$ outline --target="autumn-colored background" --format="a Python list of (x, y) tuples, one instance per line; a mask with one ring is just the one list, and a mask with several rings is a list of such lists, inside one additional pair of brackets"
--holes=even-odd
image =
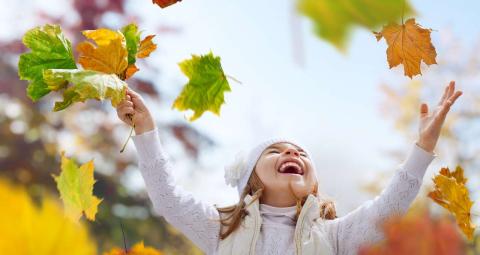
[[(34, 229), (27, 242), (33, 245), (56, 243), (53, 232), (58, 225), (71, 234), (63, 234), (57, 243), (80, 245), (79, 254), (99, 253), (123, 246), (122, 225), (128, 247), (142, 241), (166, 254), (200, 254), (192, 244), (160, 217), (153, 215), (136, 162), (135, 148), (131, 142), (124, 153), (118, 153), (130, 129), (122, 123), (109, 103), (91, 100), (71, 107), (68, 111), (52, 112), (52, 106), (59, 95), (50, 95), (35, 104), (25, 94), (27, 83), (19, 80), (16, 68), (20, 54), (26, 51), (20, 39), (29, 28), (48, 23), (58, 23), (74, 45), (82, 40), (80, 30), (104, 27), (117, 29), (133, 21), (147, 34), (156, 34), (157, 51), (139, 65), (141, 70), (127, 84), (143, 95), (156, 118), (164, 145), (174, 160), (175, 172), (179, 184), (207, 202), (224, 205), (236, 202), (236, 191), (223, 183), (223, 167), (239, 151), (271, 136), (289, 136), (303, 140), (314, 156), (321, 185), (320, 189), (335, 200), (339, 215), (344, 215), (366, 200), (379, 193), (416, 138), (418, 111), (421, 100), (433, 104), (449, 81), (454, 79), (464, 95), (451, 111), (436, 150), (438, 157), (429, 168), (414, 212), (423, 216), (422, 207), (444, 222), (445, 210), (427, 199), (426, 194), (431, 188), (431, 178), (441, 167), (461, 165), (465, 170), (475, 213), (480, 213), (478, 204), (480, 177), (480, 35), (478, 12), (480, 5), (474, 1), (410, 1), (417, 21), (427, 28), (432, 28), (432, 41), (436, 48), (438, 65), (422, 66), (422, 76), (404, 77), (402, 67), (390, 70), (386, 61), (384, 41), (377, 42), (371, 30), (357, 27), (353, 29), (342, 51), (314, 35), (310, 21), (298, 13), (293, 0), (248, 2), (242, 1), (185, 0), (162, 10), (148, 0), (1, 1), (0, 13), (0, 177), (0, 190), (10, 195), (1, 199), (3, 208), (31, 202), (30, 213), (35, 214), (36, 205), (51, 203), (38, 217), (42, 220)], [(222, 58), (222, 66), (226, 73), (240, 80), (242, 84), (231, 83), (232, 92), (228, 93), (220, 117), (207, 113), (196, 122), (188, 122), (182, 113), (170, 108), (186, 80), (176, 64), (192, 54), (206, 54), (211, 50)], [(95, 195), (103, 198), (95, 222), (81, 221), (81, 227), (63, 222), (60, 201), (52, 174), (59, 175), (61, 149), (81, 164), (95, 159)], [(22, 228), (11, 224), (19, 214), (0, 209), (0, 245), (3, 240), (2, 233)], [(461, 241), (469, 254), (480, 254), (476, 234), (473, 242)], [(453, 221), (445, 215), (449, 231), (458, 231)], [(23, 186), (31, 200), (21, 194)], [(429, 225), (413, 223), (426, 229)], [(474, 224), (479, 220), (473, 215)]]

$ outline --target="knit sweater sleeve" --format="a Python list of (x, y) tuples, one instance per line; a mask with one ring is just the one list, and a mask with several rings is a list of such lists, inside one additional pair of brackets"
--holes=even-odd
[(191, 193), (187, 192), (177, 185), (172, 173), (172, 165), (169, 159), (161, 144), (158, 133), (158, 128), (132, 137), (136, 148), (139, 164), (139, 168), (144, 179), (148, 195), (153, 205), (155, 212), (161, 215), (172, 225), (179, 230), (201, 249), (208, 254), (213, 254), (218, 247), (220, 226), (218, 212), (214, 206), (204, 203), (193, 197)]
[(326, 222), (330, 239), (336, 254), (342, 255), (353, 254), (357, 254), (358, 249), (363, 245), (371, 244), (383, 240), (382, 223), (388, 218), (395, 215), (404, 215), (417, 195), (427, 168), (436, 155), (425, 151), (416, 144), (414, 144), (408, 154), (405, 161), (400, 164), (388, 185), (377, 197), (364, 203), (353, 211), (342, 217)]

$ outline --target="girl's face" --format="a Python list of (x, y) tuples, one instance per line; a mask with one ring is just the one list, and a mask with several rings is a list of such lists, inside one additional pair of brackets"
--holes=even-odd
[(309, 156), (298, 146), (288, 143), (276, 143), (264, 150), (256, 164), (255, 171), (265, 187), (264, 194), (268, 197), (275, 197), (294, 198), (299, 199), (311, 194), (314, 188), (317, 183), (317, 179)]

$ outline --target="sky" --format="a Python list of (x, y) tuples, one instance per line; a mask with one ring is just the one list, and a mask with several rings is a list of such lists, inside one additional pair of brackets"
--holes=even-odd
[[(344, 214), (372, 197), (360, 189), (361, 183), (373, 179), (378, 173), (394, 170), (399, 163), (386, 156), (384, 150), (400, 148), (407, 154), (414, 141), (407, 140), (394, 129), (392, 120), (382, 117), (379, 107), (383, 97), (379, 89), (380, 84), (403, 84), (409, 82), (409, 78), (403, 77), (401, 68), (389, 69), (386, 60), (386, 45), (384, 41), (377, 42), (371, 31), (359, 28), (353, 30), (346, 52), (342, 52), (314, 35), (311, 24), (307, 19), (296, 15), (293, 0), (242, 1), (186, 0), (165, 9), (160, 9), (146, 0), (129, 0), (127, 7), (132, 13), (142, 17), (145, 34), (151, 33), (160, 24), (177, 28), (179, 33), (157, 36), (158, 50), (147, 60), (150, 65), (159, 65), (161, 72), (138, 74), (153, 78), (169, 100), (173, 100), (187, 80), (176, 64), (192, 54), (205, 54), (211, 51), (222, 58), (222, 67), (226, 73), (240, 80), (241, 84), (230, 81), (232, 92), (226, 94), (220, 117), (207, 113), (192, 124), (183, 119), (185, 114), (166, 107), (152, 109), (158, 122), (183, 121), (211, 137), (218, 146), (202, 151), (199, 164), (182, 162), (179, 145), (160, 132), (165, 148), (176, 158), (174, 173), (180, 185), (208, 203), (227, 205), (237, 202), (236, 190), (224, 184), (223, 167), (233, 159), (235, 154), (271, 137), (291, 137), (301, 141), (312, 152), (320, 181), (320, 189), (335, 200), (340, 214)], [(416, 0), (411, 2), (418, 14), (417, 21), (425, 27), (432, 28), (432, 41), (435, 46), (448, 38), (458, 38), (468, 47), (479, 41), (480, 30), (478, 13), (480, 3), (476, 1), (450, 1)], [(62, 15), (70, 8), (67, 1), (35, 1), (3, 1), (0, 16), (1, 25), (14, 20), (23, 20), (16, 26), (2, 27), (0, 37), (12, 36), (36, 25), (29, 15), (26, 2), (30, 2), (30, 8), (43, 8), (49, 13)], [(128, 172), (128, 179), (133, 188), (143, 189), (143, 181), (137, 169)], [(125, 23), (113, 14), (106, 17), (104, 23), (122, 27)], [(439, 96), (448, 80), (439, 85)], [(442, 163), (442, 159), (437, 159), (430, 168)]]

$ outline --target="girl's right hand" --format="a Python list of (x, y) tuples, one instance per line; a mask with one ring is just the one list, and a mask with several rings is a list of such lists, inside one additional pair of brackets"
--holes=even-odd
[[(155, 123), (148, 109), (145, 104), (143, 99), (141, 95), (128, 88), (125, 99), (120, 102), (116, 109), (118, 117), (124, 122), (130, 126), (133, 126), (133, 123), (135, 123), (135, 131), (136, 135), (155, 129)], [(131, 119), (129, 118), (129, 114), (133, 118)]]

